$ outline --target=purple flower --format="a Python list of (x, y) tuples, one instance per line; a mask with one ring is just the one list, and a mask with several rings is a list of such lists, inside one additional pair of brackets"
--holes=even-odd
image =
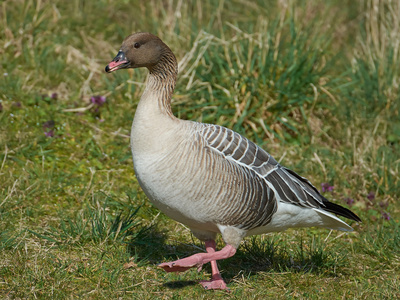
[(343, 200), (347, 203), (347, 205), (351, 206), (354, 202), (354, 199), (352, 198), (347, 197)]
[(13, 104), (12, 104), (14, 107), (21, 108), (22, 105), (21, 102), (17, 101), (18, 102), (13, 102)]
[(58, 94), (56, 93), (52, 93), (50, 97), (52, 99), (57, 100), (58, 98)]
[(91, 100), (91, 104), (92, 103), (99, 106), (103, 105), (106, 101), (106, 97), (104, 96), (92, 96), (90, 100)]
[(44, 133), (46, 137), (54, 137), (54, 130), (48, 130), (50, 131), (45, 131)]
[(49, 121), (44, 122), (42, 126), (44, 131), (45, 136), (48, 137), (54, 137), (54, 132), (53, 128), (55, 127), (55, 122), (53, 120), (49, 120)]
[(390, 214), (386, 212), (383, 212), (382, 214), (382, 218), (386, 220), (390, 220)]
[(334, 186), (332, 186), (328, 183), (323, 183), (321, 184), (322, 190), (322, 192), (332, 192), (334, 188)]
[(368, 196), (367, 194), (367, 199), (369, 199), (371, 201), (375, 199), (375, 193), (371, 191), (372, 192), (369, 192)]

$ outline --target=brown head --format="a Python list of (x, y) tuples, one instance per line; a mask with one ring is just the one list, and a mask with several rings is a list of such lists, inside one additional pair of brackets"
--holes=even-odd
[(141, 33), (135, 33), (125, 38), (119, 51), (116, 57), (106, 66), (105, 71), (109, 73), (119, 69), (147, 67), (151, 71), (162, 62), (167, 63), (169, 61), (176, 65), (176, 61), (175, 57), (167, 45), (162, 42), (158, 37), (152, 34), (139, 32)]

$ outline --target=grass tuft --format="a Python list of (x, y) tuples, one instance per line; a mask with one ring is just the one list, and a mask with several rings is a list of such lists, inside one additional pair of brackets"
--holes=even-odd
[(86, 206), (74, 216), (64, 219), (60, 213), (60, 224), (56, 227), (50, 226), (40, 233), (30, 230), (31, 233), (41, 238), (60, 245), (84, 245), (91, 242), (100, 244), (117, 242), (122, 243), (132, 243), (137, 237), (142, 235), (146, 228), (141, 228), (137, 214), (140, 208), (131, 208), (125, 212), (113, 212), (113, 214), (108, 213), (110, 210), (107, 201), (100, 207), (91, 208), (89, 205)]
[(334, 272), (338, 266), (343, 266), (344, 257), (332, 249), (326, 247), (326, 244), (317, 237), (313, 236), (311, 240), (304, 241), (302, 237), (291, 243), (290, 247), (287, 246), (286, 241), (279, 238), (280, 237), (264, 238), (252, 237), (248, 242), (244, 244), (243, 255), (248, 261), (255, 265), (258, 264), (259, 270), (267, 270), (270, 272), (308, 272), (318, 274), (322, 272)]

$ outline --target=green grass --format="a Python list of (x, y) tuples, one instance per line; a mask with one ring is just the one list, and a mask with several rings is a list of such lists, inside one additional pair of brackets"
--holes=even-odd
[[(248, 299), (283, 298), (319, 298), (394, 299), (400, 297), (400, 181), (399, 54), (400, 34), (400, 5), (392, 1), (293, 1), (148, 1), (133, 4), (128, 1), (40, 1), (19, 0), (2, 2), (0, 8), (0, 297), (5, 298), (89, 298), (98, 299), (129, 298), (141, 299), (242, 298)], [(326, 197), (355, 211), (363, 221), (352, 234), (315, 229), (302, 229), (249, 238), (244, 241), (235, 256), (219, 264), (231, 290), (230, 294), (220, 291), (204, 291), (196, 282), (211, 275), (209, 266), (179, 274), (168, 274), (156, 267), (158, 263), (204, 251), (204, 246), (192, 236), (186, 227), (167, 218), (148, 202), (134, 175), (129, 146), (129, 129), (146, 77), (145, 69), (104, 74), (104, 67), (114, 57), (123, 38), (134, 31), (150, 31), (160, 36), (174, 51), (180, 63), (180, 74), (173, 103), (174, 113), (181, 118), (220, 124), (234, 129), (261, 145), (282, 163), (310, 179), (319, 189), (324, 182), (334, 186), (333, 191), (324, 193)], [(102, 106), (90, 105), (91, 96), (107, 96)]]

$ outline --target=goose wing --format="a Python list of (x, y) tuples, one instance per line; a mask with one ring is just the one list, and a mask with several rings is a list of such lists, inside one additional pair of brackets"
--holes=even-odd
[(266, 187), (270, 188), (278, 199), (283, 202), (305, 207), (314, 208), (319, 208), (323, 203), (322, 197), (311, 183), (306, 179), (298, 175), (294, 172), (281, 166), (271, 155), (251, 141), (237, 133), (224, 127), (216, 125), (209, 125), (204, 128), (201, 133), (208, 146), (213, 150), (224, 156), (228, 160), (238, 165), (242, 168), (252, 171), (264, 180)]
[[(305, 178), (300, 176), (295, 172), (280, 165), (271, 155), (251, 141), (237, 133), (224, 127), (216, 125), (207, 125), (201, 132), (202, 135), (208, 146), (213, 150), (224, 156), (228, 160), (247, 170), (251, 170), (265, 181), (265, 188), (272, 190), (277, 200), (283, 202), (307, 208), (323, 209), (356, 221), (360, 221), (359, 217), (346, 208), (340, 206), (330, 202), (318, 192), (318, 190)], [(274, 199), (269, 199), (269, 201), (274, 201)]]

